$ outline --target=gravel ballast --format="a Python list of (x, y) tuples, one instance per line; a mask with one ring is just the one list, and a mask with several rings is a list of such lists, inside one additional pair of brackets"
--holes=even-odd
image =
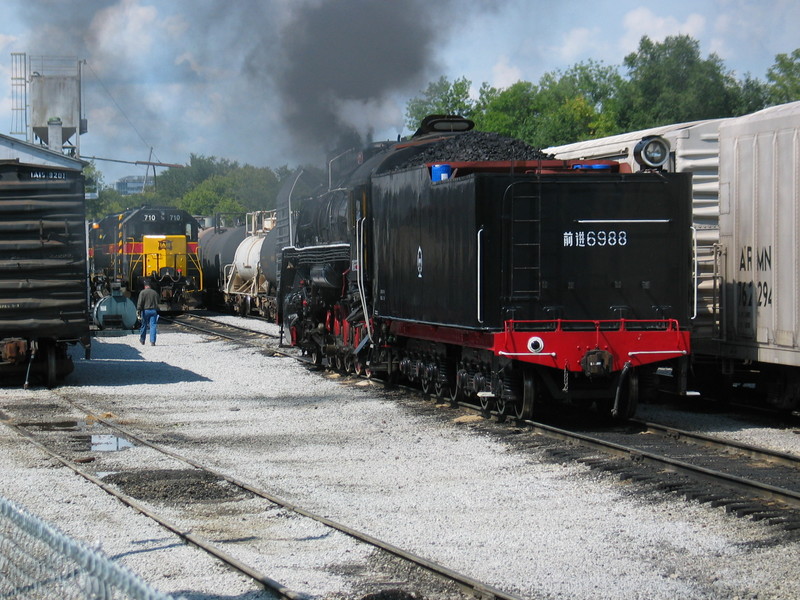
[[(532, 598), (608, 599), (737, 598), (800, 598), (800, 538), (772, 525), (733, 517), (720, 509), (676, 498), (636, 493), (632, 486), (579, 464), (554, 462), (537, 450), (517, 451), (458, 411), (407, 398), (370, 383), (325, 376), (288, 358), (270, 357), (259, 351), (163, 328), (156, 347), (139, 345), (136, 336), (95, 339), (91, 361), (76, 360), (76, 371), (57, 390), (7, 388), (0, 390), (3, 411), (68, 398), (134, 431), (150, 432), (173, 450), (314, 511), (509, 592)], [(50, 459), (5, 426), (0, 429), (1, 493), (75, 538), (97, 545), (165, 593), (207, 598), (265, 598), (254, 586)], [(291, 588), (320, 597), (355, 597), (333, 568), (345, 554), (358, 553), (344, 536), (322, 536), (319, 525), (290, 522), (269, 547), (274, 559), (260, 568)], [(98, 456), (93, 468), (111, 473), (144, 466), (153, 469), (178, 469), (147, 448), (135, 447)], [(800, 435), (780, 431), (782, 451), (797, 452)], [(181, 505), (168, 509), (171, 518), (181, 520)], [(770, 434), (746, 433), (751, 444)], [(731, 423), (719, 423), (720, 436), (730, 431)], [(304, 541), (300, 550), (290, 544), (292, 538)], [(53, 414), (53, 420), (82, 416)], [(703, 423), (704, 431), (714, 430), (714, 423)], [(247, 532), (247, 521), (239, 525), (243, 537)], [(327, 538), (315, 546), (307, 540)]]

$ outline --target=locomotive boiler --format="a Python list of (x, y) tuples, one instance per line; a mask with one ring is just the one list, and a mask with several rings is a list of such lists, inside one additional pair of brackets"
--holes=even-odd
[(143, 206), (111, 215), (93, 224), (90, 230), (90, 268), (93, 298), (98, 302), (119, 288), (125, 296), (135, 299), (147, 281), (161, 295), (159, 310), (166, 312), (180, 311), (199, 305), (203, 286), (198, 250), (199, 225), (196, 219), (184, 210), (171, 207), (155, 207)]
[(278, 289), (279, 315), (290, 340), (314, 361), (349, 371), (378, 373), (419, 383), (423, 389), (452, 399), (471, 398), (487, 409), (528, 419), (536, 406), (559, 402), (595, 407), (606, 416), (631, 417), (656, 368), (669, 363), (679, 372), (689, 353), (689, 272), (692, 267), (690, 175), (661, 173), (659, 162), (669, 148), (661, 137), (643, 142), (644, 171), (633, 174), (627, 164), (606, 160), (556, 160), (516, 141), (472, 131), (472, 122), (459, 117), (430, 116), (410, 140), (374, 144), (360, 151), (340, 154), (330, 165), (328, 190), (307, 199), (290, 199), (292, 209), (279, 206), (278, 227), (289, 232), (289, 243), (282, 246)]

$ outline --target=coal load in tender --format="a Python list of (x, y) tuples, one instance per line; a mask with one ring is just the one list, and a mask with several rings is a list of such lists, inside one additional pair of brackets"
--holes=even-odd
[(521, 140), (500, 135), (495, 133), (471, 131), (463, 134), (449, 137), (438, 143), (432, 144), (423, 151), (396, 167), (402, 169), (428, 163), (524, 160), (546, 160), (554, 157), (530, 146)]

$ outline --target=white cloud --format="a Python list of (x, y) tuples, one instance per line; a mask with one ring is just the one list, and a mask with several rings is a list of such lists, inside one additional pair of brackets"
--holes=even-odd
[(7, 47), (11, 46), (18, 41), (17, 37), (12, 35), (8, 35), (0, 33), (0, 51), (5, 51)]
[(652, 40), (658, 42), (663, 41), (667, 36), (682, 35), (687, 35), (696, 39), (701, 39), (706, 29), (706, 20), (704, 16), (695, 13), (688, 15), (683, 22), (674, 17), (659, 17), (648, 8), (641, 7), (633, 10), (624, 15), (623, 20), (624, 32), (619, 41), (621, 51), (626, 55), (637, 50), (640, 39), (644, 36), (648, 36)]
[(100, 105), (90, 108), (87, 112), (87, 117), (91, 135), (86, 137), (85, 142), (99, 141), (105, 139), (119, 139), (122, 134), (127, 132), (128, 125), (119, 117), (119, 113), (115, 107), (108, 105)]
[(579, 57), (587, 54), (591, 55), (596, 44), (596, 40), (601, 38), (598, 31), (587, 28), (575, 28), (568, 31), (564, 37), (560, 47), (556, 49), (557, 53), (561, 60), (568, 63), (572, 63)]
[(492, 86), (499, 88), (507, 88), (523, 78), (521, 69), (508, 63), (510, 59), (505, 55), (501, 55), (492, 68)]
[(117, 4), (108, 7), (97, 12), (91, 22), (87, 36), (87, 43), (95, 65), (103, 73), (111, 72), (127, 64), (136, 64), (144, 60), (154, 46), (154, 37), (158, 30), (158, 11), (154, 6), (141, 6), (137, 0), (123, 0)]

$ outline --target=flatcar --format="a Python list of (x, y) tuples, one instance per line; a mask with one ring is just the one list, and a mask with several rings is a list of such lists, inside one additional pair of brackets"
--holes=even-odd
[(0, 311), (0, 376), (4, 380), (24, 374), (26, 388), (32, 376), (40, 377), (50, 388), (74, 369), (68, 350), (69, 345), (82, 344), (88, 357), (90, 349), (87, 284), (86, 220), (83, 175), (79, 169), (24, 164), (17, 161), (0, 160)]
[(645, 139), (641, 155), (647, 169), (634, 174), (627, 164), (609, 160), (556, 160), (516, 141), (473, 131), (471, 120), (435, 114), (424, 121), (411, 139), (377, 144), (338, 156), (329, 163), (329, 184), (323, 193), (301, 200), (293, 197), (278, 206), (278, 228), (288, 240), (281, 245), (278, 285), (278, 314), (289, 342), (303, 349), (312, 362), (355, 372), (370, 372), (420, 383), (423, 389), (454, 400), (468, 398), (504, 416), (531, 417), (535, 407), (560, 403), (595, 407), (603, 416), (630, 418), (659, 365), (685, 363), (690, 352), (691, 176), (660, 171), (669, 144), (661, 138)]
[(632, 163), (635, 140), (646, 134), (660, 134), (673, 141), (671, 155), (664, 170), (693, 173), (693, 211), (697, 272), (692, 274), (695, 303), (692, 321), (693, 355), (691, 369), (693, 388), (713, 396), (730, 396), (730, 392), (743, 392), (744, 396), (784, 410), (800, 409), (800, 317), (798, 313), (798, 236), (794, 217), (800, 205), (800, 183), (796, 165), (800, 164), (800, 102), (793, 102), (740, 117), (679, 124), (545, 149), (561, 159), (613, 158)]
[(162, 297), (159, 308), (163, 312), (181, 311), (200, 305), (203, 286), (202, 272), (198, 255), (199, 224), (195, 218), (186, 211), (172, 207), (156, 207), (142, 206), (105, 217), (91, 226), (89, 255), (93, 298), (97, 301), (109, 295), (112, 289), (120, 288), (125, 295), (135, 299), (147, 281)]

